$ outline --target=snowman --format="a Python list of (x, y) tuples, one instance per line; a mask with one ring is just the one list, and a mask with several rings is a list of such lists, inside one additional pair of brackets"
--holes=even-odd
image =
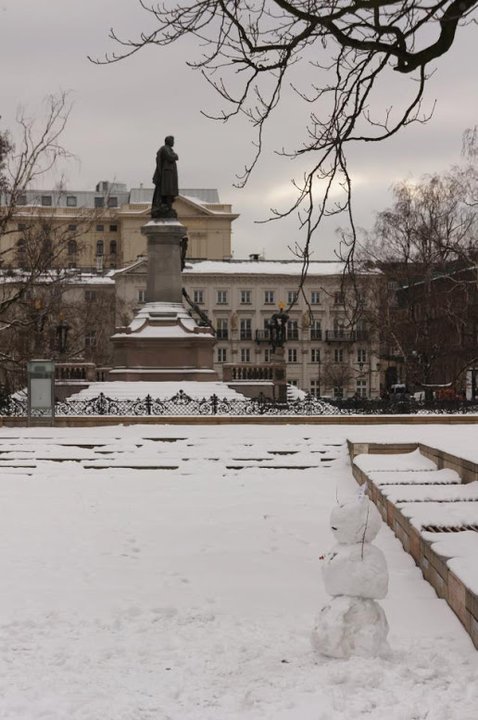
[(324, 563), (322, 570), (325, 589), (332, 599), (319, 613), (312, 636), (313, 647), (322, 655), (339, 658), (348, 658), (353, 655), (366, 656), (378, 656), (388, 649), (387, 641), (388, 625), (384, 611), (376, 601), (385, 597), (388, 590), (388, 572), (385, 557), (380, 549), (371, 544), (378, 533), (382, 522), (380, 514), (361, 489), (357, 498), (350, 502), (338, 505), (331, 513), (330, 524), (337, 543), (323, 559)]

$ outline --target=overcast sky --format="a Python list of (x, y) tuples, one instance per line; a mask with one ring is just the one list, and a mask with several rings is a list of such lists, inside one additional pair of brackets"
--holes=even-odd
[[(86, 55), (99, 56), (114, 48), (107, 36), (111, 25), (122, 37), (135, 37), (138, 31), (151, 29), (151, 18), (135, 0), (0, 0), (0, 48), (1, 64), (0, 129), (13, 128), (17, 107), (24, 104), (32, 114), (37, 113), (43, 97), (60, 90), (70, 90), (74, 105), (63, 144), (79, 158), (63, 169), (70, 189), (92, 189), (99, 180), (115, 180), (131, 186), (151, 185), (155, 153), (167, 134), (174, 134), (180, 161), (180, 187), (217, 187), (222, 201), (231, 203), (240, 218), (234, 222), (233, 245), (235, 258), (262, 251), (268, 259), (292, 257), (287, 247), (301, 241), (296, 217), (258, 226), (254, 221), (267, 219), (270, 207), (285, 207), (292, 195), (291, 178), (300, 177), (301, 165), (275, 155), (273, 150), (292, 143), (299, 132), (300, 116), (292, 95), (286, 96), (281, 112), (271, 127), (265, 154), (250, 183), (242, 191), (233, 187), (237, 176), (250, 156), (253, 136), (244, 121), (221, 124), (203, 117), (201, 110), (216, 112), (221, 104), (201, 76), (186, 66), (186, 60), (195, 53), (191, 42), (165, 49), (151, 47), (120, 63), (99, 67), (89, 62)], [(410, 127), (386, 143), (358, 148), (352, 153), (350, 167), (355, 189), (355, 215), (359, 226), (371, 227), (375, 213), (392, 203), (391, 186), (402, 178), (415, 179), (428, 172), (441, 171), (460, 160), (462, 132), (477, 123), (478, 107), (476, 72), (478, 48), (478, 27), (472, 26), (462, 30), (455, 47), (438, 62), (427, 92), (427, 108), (436, 100), (435, 114), (428, 124)], [(334, 222), (320, 232), (313, 242), (314, 259), (332, 259), (337, 242)], [(383, 102), (386, 107), (405, 92), (396, 73), (391, 73), (383, 90)], [(306, 84), (310, 70), (303, 64), (300, 77)]]

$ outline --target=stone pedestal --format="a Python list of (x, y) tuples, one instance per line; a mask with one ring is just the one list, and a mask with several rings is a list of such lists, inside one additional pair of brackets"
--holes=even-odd
[(181, 258), (181, 249), (182, 241), (186, 234), (186, 228), (177, 220), (165, 219), (163, 220), (151, 220), (142, 227), (141, 231), (147, 238), (148, 271), (146, 293), (146, 302), (182, 303)]
[(109, 380), (178, 381), (184, 380), (217, 381), (217, 375), (213, 369), (214, 334), (210, 327), (200, 327), (182, 303), (181, 256), (183, 239), (187, 233), (185, 227), (176, 219), (158, 219), (149, 221), (142, 228), (142, 232), (147, 238), (148, 264), (146, 302), (127, 328), (119, 330), (111, 339), (114, 346), (113, 368), (109, 374)]
[(283, 403), (287, 402), (287, 378), (285, 356), (285, 350), (283, 346), (281, 347), (276, 347), (271, 356), (271, 361), (274, 367), (274, 371), (273, 378), (274, 382), (275, 398), (277, 402)]

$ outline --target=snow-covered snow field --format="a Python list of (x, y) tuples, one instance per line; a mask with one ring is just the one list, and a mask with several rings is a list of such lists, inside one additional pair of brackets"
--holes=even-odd
[(323, 425), (137, 426), (81, 429), (0, 428), (0, 719), (5, 720), (344, 720), (475, 720), (478, 716), (478, 654), (456, 617), (428, 584), (387, 527), (383, 527), (374, 543), (385, 553), (390, 575), (389, 596), (380, 602), (388, 617), (390, 654), (378, 659), (331, 660), (315, 655), (309, 640), (318, 610), (330, 600), (322, 585), (320, 557), (334, 544), (328, 517), (336, 503), (356, 494), (344, 439), (377, 441), (418, 439), (477, 458), (476, 426), (355, 427)]

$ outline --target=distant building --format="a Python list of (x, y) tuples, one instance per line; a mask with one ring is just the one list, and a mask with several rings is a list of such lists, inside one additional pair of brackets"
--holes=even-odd
[[(21, 267), (25, 261), (25, 245), (34, 239), (62, 251), (54, 253), (56, 266), (75, 268), (96, 272), (102, 272), (132, 263), (146, 251), (146, 242), (139, 229), (148, 220), (153, 189), (140, 187), (129, 190), (124, 184), (102, 181), (91, 191), (57, 190), (27, 190), (20, 196), (8, 229), (12, 231), (0, 238), (0, 250), (3, 267)], [(216, 189), (181, 189), (175, 205), (179, 220), (186, 226), (189, 240), (188, 257), (192, 259), (209, 259), (222, 260), (231, 257), (231, 225), (238, 216), (232, 212), (231, 205), (221, 203)], [(7, 199), (3, 197), (0, 204), (5, 208)]]
[[(378, 397), (380, 393), (379, 347), (377, 334), (368, 328), (361, 312), (354, 311), (354, 322), (343, 291), (343, 264), (336, 262), (311, 262), (303, 288), (289, 312), (285, 350), (288, 382), (316, 395), (338, 397), (345, 396)], [(303, 265), (296, 261), (266, 261), (259, 259), (222, 262), (212, 261), (188, 263), (183, 273), (184, 287), (193, 303), (208, 315), (216, 331), (215, 368), (221, 379), (232, 370), (264, 367), (272, 360), (267, 325), (272, 315), (283, 305), (286, 309), (296, 298)], [(117, 308), (117, 325), (126, 325), (134, 313), (145, 302), (146, 272), (146, 259), (142, 258), (130, 266), (112, 273), (116, 286)], [(370, 286), (379, 278), (374, 271), (361, 277), (364, 286)]]

